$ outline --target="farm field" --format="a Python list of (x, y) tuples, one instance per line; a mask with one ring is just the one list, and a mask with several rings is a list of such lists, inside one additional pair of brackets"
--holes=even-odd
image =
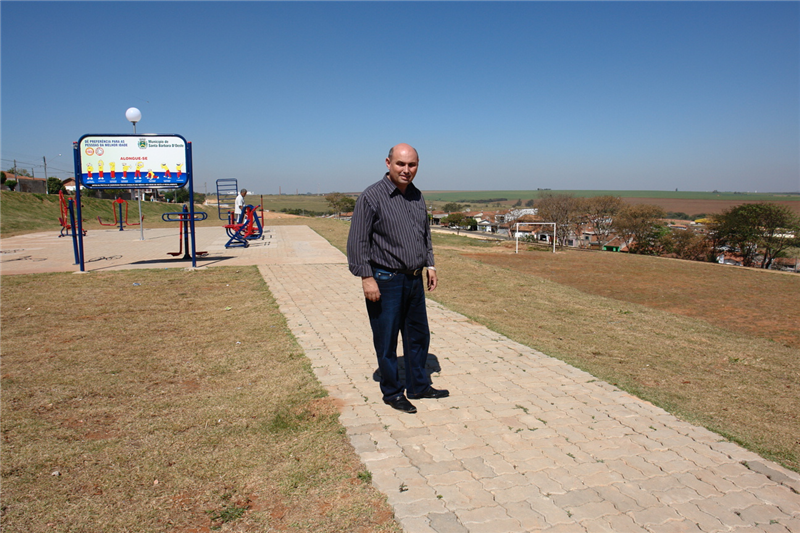
[(490, 209), (499, 203), (502, 208), (511, 208), (519, 199), (524, 203), (531, 199), (536, 200), (542, 193), (569, 194), (579, 197), (590, 197), (604, 195), (616, 196), (631, 204), (651, 204), (661, 207), (668, 212), (682, 212), (692, 216), (700, 214), (713, 214), (743, 203), (770, 202), (786, 206), (800, 215), (800, 194), (758, 193), (726, 193), (663, 191), (592, 191), (570, 190), (556, 191), (423, 191), (427, 202), (432, 203), (438, 208), (449, 202), (470, 203), (472, 210), (485, 208)]
[(691, 200), (761, 201), (800, 201), (800, 192), (790, 193), (751, 193), (729, 192), (677, 191), (644, 191), (622, 190), (510, 190), (488, 191), (450, 191), (422, 190), (427, 200), (432, 200), (450, 202), (475, 202), (482, 199), (500, 198), (505, 197), (510, 201), (523, 200), (538, 197), (542, 194), (571, 194), (578, 197), (588, 197), (608, 195), (624, 198), (653, 198)]

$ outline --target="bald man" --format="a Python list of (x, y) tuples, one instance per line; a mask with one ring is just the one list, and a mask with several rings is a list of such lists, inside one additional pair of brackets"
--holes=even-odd
[[(361, 277), (381, 378), (380, 385), (384, 402), (395, 409), (414, 414), (417, 409), (408, 399), (437, 399), (449, 396), (449, 391), (434, 389), (425, 370), (430, 338), (425, 302), (425, 289), (434, 290), (438, 282), (435, 268), (426, 206), (422, 194), (413, 184), (420, 163), (417, 151), (406, 143), (391, 148), (385, 162), (388, 170), (381, 180), (365, 189), (356, 202), (347, 245), (349, 267), (352, 274)], [(405, 362), (405, 382), (400, 382), (397, 361), (398, 333), (402, 333)], [(428, 277), (423, 281), (423, 271)]]

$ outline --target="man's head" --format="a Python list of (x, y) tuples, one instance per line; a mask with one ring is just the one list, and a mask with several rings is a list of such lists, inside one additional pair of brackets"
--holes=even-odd
[(248, 190), (243, 188), (240, 192), (241, 196), (244, 197), (246, 196), (248, 191), (246, 191)]
[(386, 159), (386, 164), (389, 171), (389, 177), (392, 182), (400, 191), (404, 193), (408, 185), (413, 181), (418, 169), (419, 159), (417, 151), (408, 144), (401, 143), (391, 148)]

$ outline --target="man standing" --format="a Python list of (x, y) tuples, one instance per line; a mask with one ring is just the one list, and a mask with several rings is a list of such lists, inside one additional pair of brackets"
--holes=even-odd
[[(407, 144), (399, 144), (391, 149), (386, 160), (388, 171), (380, 181), (368, 187), (357, 199), (347, 244), (349, 268), (352, 274), (361, 277), (381, 378), (380, 384), (384, 402), (397, 410), (415, 414), (416, 408), (407, 399), (442, 398), (449, 396), (449, 391), (434, 389), (430, 384), (425, 369), (430, 339), (422, 273), (427, 266), (427, 288), (432, 291), (438, 286), (426, 207), (422, 194), (412, 183), (418, 169), (419, 158), (415, 149)], [(398, 332), (402, 332), (405, 367), (405, 384), (399, 381), (397, 358)]]
[(235, 200), (235, 209), (234, 211), (236, 224), (242, 223), (243, 216), (244, 212), (244, 199), (247, 194), (247, 190), (243, 188), (238, 195)]

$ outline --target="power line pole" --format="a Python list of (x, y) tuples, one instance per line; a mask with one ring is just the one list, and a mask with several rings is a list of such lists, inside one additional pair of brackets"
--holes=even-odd
[(48, 178), (47, 175), (46, 156), (43, 156), (44, 167), (45, 179), (45, 183), (46, 195), (49, 195), (49, 187), (47, 182)]

